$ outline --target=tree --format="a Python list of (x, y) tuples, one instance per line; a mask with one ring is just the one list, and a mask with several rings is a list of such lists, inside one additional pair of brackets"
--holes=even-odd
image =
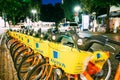
[[(41, 5), (41, 0), (20, 0), (18, 1), (22, 4), (21, 11), (25, 11), (23, 12), (21, 12), (21, 17), (19, 18), (23, 19), (27, 18), (25, 17), (27, 16), (31, 18), (34, 17), (38, 18), (35, 20), (39, 20), (40, 18), (39, 19)], [(33, 16), (33, 14), (31, 12), (32, 9), (35, 9), (37, 12), (36, 16)]]
[(1, 0), (0, 5), (2, 6), (0, 8), (2, 13), (7, 13), (5, 14), (9, 17), (7, 18), (10, 19), (14, 22), (12, 23), (15, 23), (15, 18), (19, 12), (20, 11), (18, 11), (21, 6), (19, 2), (16, 0), (13, 1), (9, 0), (3, 1), (5, 0)]
[(98, 12), (96, 11), (97, 9), (100, 10), (99, 8), (105, 8), (106, 10), (107, 17), (106, 18), (106, 32), (109, 33), (110, 31), (109, 22), (109, 18), (110, 8), (112, 5), (116, 5), (116, 6), (120, 4), (120, 1), (118, 0), (80, 0), (82, 4), (84, 9), (89, 12), (95, 11)]
[(12, 20), (13, 24), (17, 23), (18, 22), (22, 19), (24, 20), (26, 17), (26, 16), (30, 16), (30, 12), (32, 8), (36, 8), (38, 11), (36, 12), (40, 13), (40, 8), (41, 0), (0, 0), (0, 6), (1, 4), (0, 9), (1, 14), (4, 13), (6, 13), (7, 17), (8, 20)]
[(36, 9), (37, 11), (37, 17), (36, 15), (38, 21), (40, 18), (40, 12), (41, 8), (40, 10), (41, 6), (41, 2), (42, 4), (41, 0), (32, 0), (31, 4), (31, 8), (29, 9)]
[(76, 5), (80, 5), (80, 1), (78, 0), (64, 0), (64, 4), (63, 2), (62, 7), (63, 9), (65, 14), (65, 18), (66, 18), (71, 21), (75, 20), (73, 19), (74, 17), (74, 8)]

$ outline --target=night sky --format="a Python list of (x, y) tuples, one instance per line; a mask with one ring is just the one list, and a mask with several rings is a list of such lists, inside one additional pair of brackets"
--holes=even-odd
[(60, 4), (61, 2), (61, 0), (42, 0), (42, 4), (53, 4), (53, 5), (59, 2)]

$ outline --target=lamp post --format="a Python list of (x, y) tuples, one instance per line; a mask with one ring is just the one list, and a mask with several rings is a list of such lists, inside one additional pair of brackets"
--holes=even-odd
[(96, 16), (96, 12), (93, 12), (92, 14), (94, 18), (93, 23), (93, 32), (96, 32), (97, 25)]
[(75, 6), (74, 10), (75, 12), (75, 22), (78, 23), (79, 22), (79, 18), (78, 15), (79, 17), (79, 12), (81, 9), (81, 7), (79, 6)]
[(32, 8), (31, 12), (33, 15), (33, 21), (35, 21), (36, 20), (37, 10), (33, 9)]

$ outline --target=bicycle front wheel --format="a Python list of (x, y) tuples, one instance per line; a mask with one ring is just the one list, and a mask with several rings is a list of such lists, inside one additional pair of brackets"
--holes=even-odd
[(101, 71), (95, 74), (92, 74), (91, 77), (95, 80), (109, 80), (111, 73), (111, 63), (109, 59), (108, 59), (102, 68)]

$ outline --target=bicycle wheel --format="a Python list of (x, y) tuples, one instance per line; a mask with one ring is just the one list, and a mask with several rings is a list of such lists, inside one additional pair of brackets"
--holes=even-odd
[(14, 58), (14, 56), (17, 51), (20, 51), (18, 50), (24, 46), (24, 45), (20, 43), (21, 44), (16, 45), (13, 49), (11, 55), (12, 53), (13, 60)]
[(20, 54), (24, 52), (25, 49), (27, 52), (27, 48), (24, 46), (19, 47), (16, 51), (13, 52), (13, 59), (15, 62), (16, 57)]
[(7, 48), (10, 49), (10, 46), (15, 42), (17, 41), (13, 39), (9, 39), (11, 40), (7, 40), (6, 43)]
[(5, 44), (8, 50), (9, 48), (10, 50), (10, 41), (14, 39), (11, 38), (7, 38), (5, 42)]
[(25, 75), (25, 80), (62, 80), (61, 77), (58, 76), (55, 70), (57, 68), (55, 66), (49, 65), (51, 64), (44, 62), (42, 62), (40, 63), (34, 67), (33, 68), (32, 70)]
[(34, 55), (29, 55), (29, 56), (24, 58), (20, 64), (18, 68), (18, 77), (19, 79), (23, 79), (25, 77), (22, 77), (36, 65), (44, 61), (44, 59), (40, 54), (36, 54)]
[(13, 60), (14, 60), (14, 65), (16, 70), (17, 70), (19, 65), (22, 60), (22, 58), (23, 57), (19, 58), (20, 54), (22, 56), (23, 53), (27, 51), (26, 47), (25, 49), (24, 49), (19, 52), (17, 53), (19, 54), (16, 54)]
[(33, 55), (34, 54), (32, 50), (30, 51), (27, 50), (29, 49), (25, 49), (23, 50), (17, 54), (17, 55), (14, 61), (14, 64), (16, 68), (17, 69), (19, 65), (22, 61), (22, 60), (30, 55)]
[(50, 68), (48, 63), (47, 63), (44, 61), (40, 63), (34, 67), (33, 68), (32, 70), (25, 75), (25, 80), (42, 80), (40, 79), (44, 80), (45, 79), (46, 80), (46, 77), (49, 71), (49, 67)]
[(108, 59), (104, 65), (101, 71), (98, 73), (91, 75), (91, 77), (95, 80), (109, 80), (111, 73), (111, 63), (109, 59)]
[(17, 41), (15, 41), (15, 43), (14, 41), (12, 45), (11, 43), (10, 50), (10, 51), (12, 57), (12, 52), (14, 47), (19, 44), (21, 44)]

